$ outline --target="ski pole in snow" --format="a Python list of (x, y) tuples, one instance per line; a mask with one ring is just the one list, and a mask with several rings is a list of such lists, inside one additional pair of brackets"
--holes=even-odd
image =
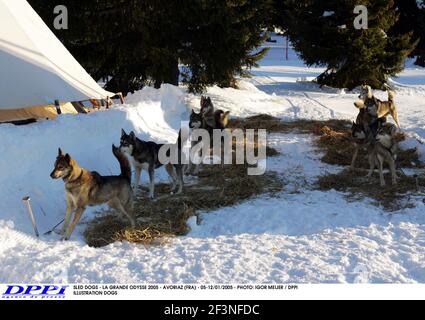
[(35, 219), (31, 206), (30, 201), (30, 197), (28, 196), (22, 199), (25, 204), (26, 204), (29, 215), (30, 216), (34, 231), (37, 237), (39, 237), (39, 233), (37, 228)]

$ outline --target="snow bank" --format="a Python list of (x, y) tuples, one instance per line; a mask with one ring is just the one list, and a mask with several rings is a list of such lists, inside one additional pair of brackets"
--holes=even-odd
[[(269, 143), (282, 152), (279, 157), (267, 160), (268, 169), (278, 172), (285, 181), (285, 190), (276, 198), (260, 197), (234, 207), (221, 209), (204, 215), (199, 227), (193, 220), (189, 222), (193, 229), (189, 236), (177, 238), (168, 246), (146, 248), (142, 246), (118, 243), (99, 249), (89, 248), (84, 242), (81, 233), (85, 226), (82, 222), (69, 242), (60, 242), (56, 234), (36, 239), (21, 198), (30, 195), (41, 234), (63, 219), (65, 204), (63, 181), (52, 181), (49, 176), (59, 147), (70, 153), (83, 167), (105, 174), (119, 174), (119, 166), (111, 152), (111, 143), (119, 144), (120, 129), (135, 130), (140, 137), (161, 142), (175, 142), (181, 119), (187, 121), (191, 108), (199, 109), (199, 96), (187, 94), (183, 88), (165, 85), (159, 90), (146, 88), (127, 98), (127, 105), (87, 115), (61, 116), (55, 121), (42, 122), (25, 126), (0, 125), (0, 282), (24, 282), (171, 283), (293, 283), (356, 282), (362, 269), (365, 282), (425, 282), (425, 230), (424, 201), (419, 197), (408, 200), (415, 201), (416, 207), (391, 215), (366, 201), (347, 202), (343, 194), (335, 191), (325, 192), (310, 190), (308, 186), (320, 175), (341, 169), (322, 163), (308, 136), (287, 134), (270, 136)], [(305, 67), (293, 50), (289, 50), (290, 61), (284, 61), (284, 41), (280, 36), (250, 80), (239, 81), (239, 90), (214, 87), (207, 89), (217, 108), (231, 111), (232, 116), (243, 117), (264, 113), (286, 120), (305, 119), (325, 120), (334, 118), (355, 119), (357, 111), (352, 105), (359, 94), (319, 88), (311, 83), (296, 81), (318, 76), (324, 69)], [(419, 148), (425, 159), (425, 132), (425, 69), (409, 68), (394, 80), (402, 128), (412, 137), (405, 145)], [(376, 92), (379, 98), (386, 99), (386, 92)], [(159, 170), (159, 178), (166, 178), (165, 171)], [(92, 219), (88, 211), (82, 220)]]
[(128, 131), (133, 130), (143, 139), (165, 142), (171, 142), (177, 139), (177, 131), (180, 126), (180, 120), (188, 120), (189, 110), (185, 103), (185, 94), (183, 89), (165, 84), (160, 90), (145, 89), (130, 97), (127, 105), (119, 106), (107, 111), (102, 111), (85, 115), (64, 115), (53, 121), (46, 121), (24, 126), (0, 125), (0, 196), (0, 220), (12, 221), (16, 229), (32, 234), (32, 228), (21, 200), (23, 196), (30, 195), (41, 232), (46, 230), (62, 219), (65, 207), (63, 182), (59, 180), (54, 181), (49, 176), (56, 158), (58, 147), (69, 153), (83, 167), (106, 175), (119, 173), (119, 166), (111, 151), (112, 143), (119, 144), (121, 127)]

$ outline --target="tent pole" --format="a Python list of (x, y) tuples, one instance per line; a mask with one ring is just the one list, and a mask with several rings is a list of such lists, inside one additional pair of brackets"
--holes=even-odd
[(57, 112), (58, 115), (61, 115), (62, 113), (59, 100), (55, 100), (55, 105)]

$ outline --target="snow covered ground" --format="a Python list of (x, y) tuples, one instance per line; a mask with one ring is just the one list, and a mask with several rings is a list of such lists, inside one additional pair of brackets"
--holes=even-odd
[[(118, 173), (119, 168), (111, 152), (111, 143), (119, 144), (120, 128), (135, 130), (143, 138), (165, 142), (175, 141), (181, 120), (187, 120), (191, 109), (199, 106), (199, 97), (185, 93), (184, 89), (166, 85), (159, 90), (147, 88), (127, 98), (128, 105), (105, 112), (74, 116), (62, 116), (57, 120), (20, 127), (0, 125), (0, 283), (22, 282), (165, 283), (344, 283), (362, 282), (383, 283), (425, 283), (425, 203), (419, 199), (414, 208), (390, 214), (367, 201), (347, 202), (343, 194), (335, 191), (321, 192), (308, 187), (320, 174), (341, 170), (320, 162), (320, 155), (315, 152), (310, 135), (278, 134), (269, 136), (269, 143), (282, 152), (280, 156), (268, 160), (268, 170), (278, 171), (285, 183), (285, 190), (275, 198), (264, 196), (239, 205), (204, 214), (201, 225), (189, 220), (192, 230), (189, 235), (176, 239), (162, 247), (148, 247), (119, 243), (98, 249), (87, 247), (81, 234), (85, 227), (82, 222), (69, 242), (60, 242), (57, 235), (34, 238), (31, 225), (21, 198), (30, 195), (40, 231), (45, 232), (62, 219), (65, 207), (63, 182), (51, 180), (49, 176), (59, 146), (72, 155), (83, 166), (103, 174)], [(254, 78), (241, 81), (240, 90), (209, 88), (208, 92), (218, 108), (230, 110), (233, 116), (245, 117), (263, 112), (286, 120), (343, 118), (354, 119), (357, 110), (352, 105), (358, 95), (339, 90), (320, 88), (307, 81), (322, 72), (320, 68), (306, 68), (290, 51), (290, 61), (284, 61), (283, 43), (280, 39), (254, 73)], [(425, 161), (425, 147), (418, 142), (425, 142), (425, 70), (410, 65), (392, 84), (396, 90), (402, 125), (411, 137), (407, 144), (418, 147)], [(84, 216), (84, 222), (92, 218), (92, 209)], [(385, 92), (377, 92), (378, 97), (385, 98)], [(165, 172), (160, 170), (160, 178), (166, 179)]]

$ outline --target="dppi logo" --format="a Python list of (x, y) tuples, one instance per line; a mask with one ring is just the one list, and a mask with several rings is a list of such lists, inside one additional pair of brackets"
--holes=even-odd
[(2, 295), (2, 299), (65, 299), (65, 292), (68, 286), (43, 285), (24, 285), (26, 286), (18, 285), (8, 285), (6, 291)]

